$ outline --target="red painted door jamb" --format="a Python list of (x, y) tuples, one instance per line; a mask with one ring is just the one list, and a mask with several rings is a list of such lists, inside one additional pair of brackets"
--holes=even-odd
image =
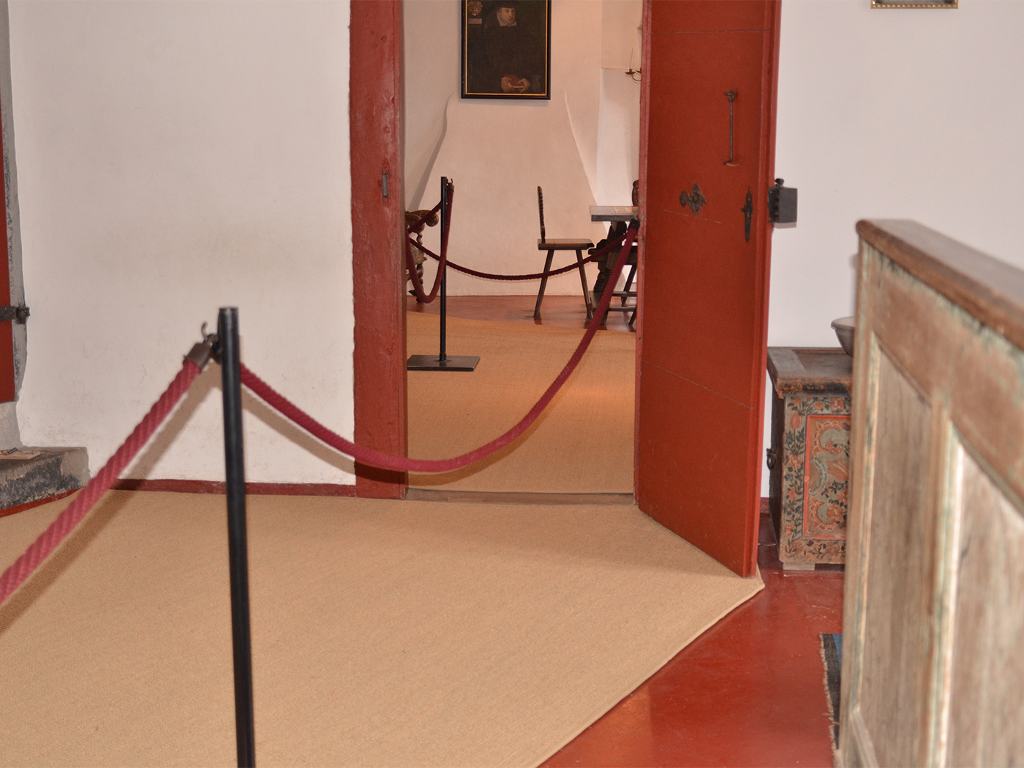
[[(13, 321), (0, 322), (0, 402), (10, 402), (16, 399), (14, 358)], [(11, 305), (9, 252), (7, 227), (6, 194), (0, 194), (0, 254), (0, 305)], [(3, 156), (3, 136), (0, 130), (0, 156)], [(4, 187), (0, 192), (5, 192), (7, 185), (6, 175), (1, 179)]]
[[(402, 20), (400, 0), (352, 1), (351, 6), (350, 48), (350, 160), (352, 187), (354, 341), (354, 402), (355, 440), (358, 444), (405, 456), (407, 452), (404, 277), (401, 259), (404, 218), (401, 105), (402, 101)], [(357, 465), (356, 494), (363, 497), (403, 498), (408, 476)]]

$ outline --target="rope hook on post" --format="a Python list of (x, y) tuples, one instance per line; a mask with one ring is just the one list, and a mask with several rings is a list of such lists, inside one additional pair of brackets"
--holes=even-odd
[[(407, 361), (407, 371), (461, 371), (470, 372), (474, 370), (479, 361), (479, 356), (448, 356), (446, 346), (446, 283), (447, 265), (446, 258), (450, 229), (451, 207), (454, 190), (454, 184), (446, 177), (441, 178), (440, 218), (441, 233), (441, 259), (438, 265), (440, 290), (439, 355), (411, 355)], [(407, 243), (405, 252), (409, 253), (409, 244)], [(414, 288), (416, 287), (416, 278), (413, 274)]]

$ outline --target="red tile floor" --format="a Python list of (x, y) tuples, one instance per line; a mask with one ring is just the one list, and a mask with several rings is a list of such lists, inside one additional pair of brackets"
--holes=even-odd
[[(545, 768), (617, 766), (832, 766), (829, 714), (818, 635), (841, 631), (843, 582), (842, 570), (784, 572), (779, 562), (770, 517), (762, 515), (759, 564), (766, 589), (738, 608), (687, 647), (645, 683), (545, 763)], [(448, 299), (448, 313), (455, 318), (532, 321), (534, 296), (461, 296)], [(582, 328), (585, 322), (581, 297), (551, 295), (544, 298), (542, 325)], [(607, 331), (628, 332), (626, 318), (617, 313), (608, 317)], [(411, 311), (436, 313), (439, 305), (418, 306), (410, 296), (406, 307)]]

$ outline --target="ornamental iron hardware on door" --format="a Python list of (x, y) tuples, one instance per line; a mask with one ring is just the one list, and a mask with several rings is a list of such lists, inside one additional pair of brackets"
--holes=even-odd
[(738, 94), (737, 91), (731, 90), (724, 93), (728, 103), (728, 116), (729, 120), (728, 139), (728, 158), (724, 163), (726, 166), (736, 166), (734, 149), (735, 121), (734, 105)]
[(679, 200), (682, 207), (689, 207), (694, 214), (698, 214), (707, 201), (702, 192), (698, 184), (695, 183), (690, 194), (687, 194), (684, 190), (680, 195)]
[(749, 243), (750, 237), (753, 209), (752, 196), (752, 192), (748, 189), (745, 200), (744, 206), (740, 209), (744, 216), (744, 231), (745, 241)]
[(777, 177), (775, 186), (768, 191), (768, 207), (769, 217), (773, 224), (795, 224), (797, 220), (797, 188), (785, 188), (783, 179)]
[(17, 306), (0, 306), (0, 322), (13, 321), (20, 324), (25, 324), (30, 314), (29, 307), (22, 305)]

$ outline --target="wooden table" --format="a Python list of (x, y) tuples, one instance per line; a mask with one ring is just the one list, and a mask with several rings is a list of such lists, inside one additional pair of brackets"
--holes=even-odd
[[(612, 222), (608, 237), (612, 237), (618, 223), (634, 223), (639, 217), (639, 206), (608, 206), (594, 205), (589, 208), (591, 220), (595, 222)], [(633, 328), (637, 311), (636, 294), (633, 283), (636, 272), (636, 257), (630, 259), (624, 289), (612, 294), (622, 300), (618, 303), (613, 302), (608, 308), (609, 312), (616, 311), (630, 314), (629, 327)], [(604, 289), (612, 264), (614, 253), (598, 261), (598, 275), (595, 281), (593, 291), (596, 298)], [(628, 299), (635, 299), (631, 303)]]
[(589, 207), (591, 221), (597, 222), (601, 221), (614, 222), (628, 222), (637, 220), (639, 217), (639, 206), (607, 206), (595, 205)]
[(774, 388), (772, 412), (772, 446), (767, 452), (770, 508), (779, 541), (779, 558), (786, 569), (806, 569), (818, 564), (841, 564), (845, 559), (849, 461), (850, 391), (853, 359), (838, 348), (769, 347), (768, 352), (768, 369)]

